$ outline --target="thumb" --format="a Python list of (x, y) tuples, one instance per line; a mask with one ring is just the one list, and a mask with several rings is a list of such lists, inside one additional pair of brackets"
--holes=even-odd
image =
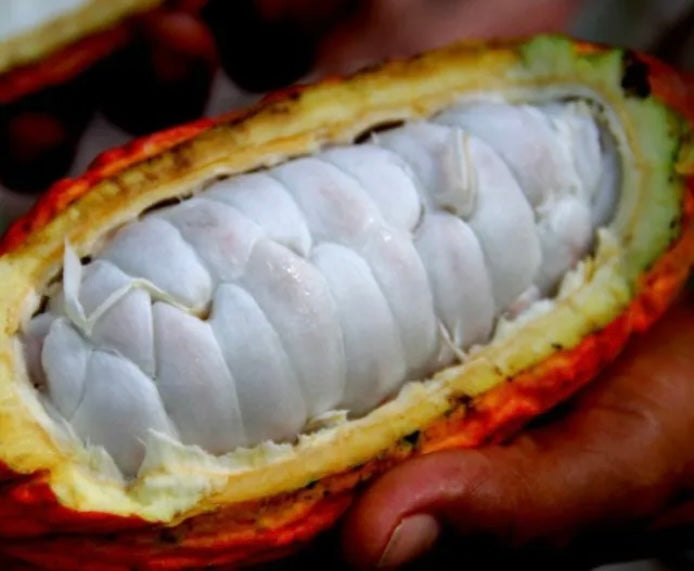
[(508, 544), (520, 544), (536, 539), (564, 543), (583, 528), (639, 520), (657, 512), (679, 488), (692, 479), (694, 416), (690, 413), (694, 397), (694, 303), (680, 305), (648, 335), (633, 343), (622, 359), (573, 403), (574, 409), (559, 422), (528, 432), (508, 445), (472, 450), (453, 450), (416, 458), (393, 469), (366, 491), (346, 518), (343, 534), (346, 557), (356, 568), (395, 567), (412, 559), (431, 548), (443, 524), (461, 534), (488, 534)]

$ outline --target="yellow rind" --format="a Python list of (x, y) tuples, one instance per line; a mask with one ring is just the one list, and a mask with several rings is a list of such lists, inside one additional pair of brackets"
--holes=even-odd
[[(307, 89), (298, 96), (267, 105), (245, 119), (220, 124), (172, 150), (105, 180), (0, 260), (0, 409), (0, 456), (13, 471), (25, 473), (47, 468), (50, 485), (62, 504), (73, 509), (110, 512), (170, 523), (231, 503), (274, 496), (370, 460), (408, 434), (428, 425), (447, 412), (451, 397), (480, 394), (553, 354), (557, 345), (573, 348), (588, 334), (602, 328), (622, 313), (634, 296), (639, 275), (665, 251), (679, 230), (669, 222), (680, 215), (683, 183), (675, 169), (678, 140), (672, 133), (683, 128), (677, 117), (653, 99), (626, 98), (621, 88), (622, 52), (579, 53), (568, 40), (543, 37), (526, 45), (497, 47), (461, 45), (406, 62), (395, 62), (345, 81), (333, 81)], [(147, 469), (131, 486), (94, 472), (85, 459), (87, 453), (57, 431), (27, 386), (28, 382), (15, 336), (20, 326), (37, 307), (40, 292), (60, 270), (65, 238), (84, 256), (100, 245), (111, 231), (162, 200), (195, 192), (214, 177), (247, 171), (311, 152), (325, 145), (350, 142), (362, 131), (382, 122), (427, 117), (464, 96), (498, 93), (513, 101), (574, 94), (594, 98), (606, 109), (606, 118), (616, 127), (624, 162), (624, 188), (614, 221), (605, 229), (593, 259), (586, 260), (565, 282), (564, 289), (550, 308), (517, 327), (511, 336), (499, 333), (489, 345), (474, 352), (466, 363), (443, 371), (426, 383), (410, 383), (396, 399), (358, 420), (302, 437), (294, 447), (265, 445), (215, 458), (196, 450), (165, 442), (149, 450)]]

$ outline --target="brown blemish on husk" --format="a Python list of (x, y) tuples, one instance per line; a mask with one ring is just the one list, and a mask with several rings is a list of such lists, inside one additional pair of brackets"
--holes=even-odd
[(638, 55), (631, 51), (624, 52), (624, 69), (621, 81), (621, 86), (626, 95), (632, 96), (644, 99), (651, 95), (650, 77), (648, 64), (638, 57)]

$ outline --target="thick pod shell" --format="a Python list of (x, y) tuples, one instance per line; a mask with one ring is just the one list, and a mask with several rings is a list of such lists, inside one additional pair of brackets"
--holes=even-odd
[[(282, 555), (332, 524), (348, 505), (357, 485), (410, 456), (456, 446), (475, 446), (506, 437), (528, 420), (574, 392), (616, 356), (632, 332), (643, 330), (662, 313), (685, 279), (694, 258), (694, 148), (692, 144), (692, 90), (677, 73), (643, 56), (541, 36), (523, 43), (454, 46), (407, 62), (395, 62), (350, 78), (273, 96), (255, 108), (214, 124), (203, 122), (158, 134), (106, 154), (82, 178), (57, 184), (36, 207), (4, 236), (0, 261), (0, 395), (0, 474), (4, 488), (0, 504), (0, 550), (12, 558), (54, 569), (192, 569), (201, 566), (241, 565)], [(515, 321), (499, 323), (490, 342), (474, 351), (463, 364), (444, 369), (427, 381), (408, 384), (394, 398), (354, 421), (337, 416), (288, 444), (265, 444), (216, 457), (177, 442), (153, 413), (141, 420), (159, 424), (136, 479), (126, 482), (98, 447), (85, 447), (69, 435), (40, 400), (27, 375), (37, 354), (31, 337), (60, 330), (60, 323), (36, 321), (23, 351), (17, 335), (40, 306), (42, 294), (61, 269), (66, 238), (80, 256), (89, 256), (118, 228), (152, 206), (189, 194), (218, 177), (252, 171), (339, 144), (348, 144), (382, 124), (428, 118), (462, 102), (487, 100), (542, 104), (565, 98), (583, 98), (598, 106), (617, 143), (622, 175), (619, 200), (611, 220), (598, 233), (594, 252), (566, 276), (557, 293)], [(75, 367), (87, 370), (88, 349), (78, 348)], [(286, 236), (295, 249), (306, 242), (299, 236)], [(258, 321), (264, 344), (275, 343)], [(261, 227), (265, 221), (252, 218), (249, 201), (245, 214)], [(60, 404), (74, 411), (76, 396)], [(83, 388), (78, 379), (72, 381), (74, 395)], [(301, 421), (286, 419), (288, 432)]]

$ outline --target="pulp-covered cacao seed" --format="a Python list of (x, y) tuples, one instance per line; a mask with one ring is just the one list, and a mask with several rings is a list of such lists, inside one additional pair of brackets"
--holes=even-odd
[(522, 313), (534, 303), (552, 294), (562, 276), (590, 252), (596, 228), (609, 220), (619, 193), (620, 171), (613, 138), (599, 120), (600, 110), (581, 100), (535, 106), (482, 102), (458, 103), (430, 119), (381, 132), (368, 144), (335, 147), (258, 173), (222, 179), (183, 203), (157, 210), (120, 229), (84, 267), (75, 259), (64, 265), (63, 286), (49, 297), (48, 310), (28, 324), (29, 346), (41, 365), (34, 382), (84, 441), (104, 446), (127, 476), (135, 475), (144, 456), (147, 434), (152, 430), (218, 455), (268, 440), (293, 440), (312, 419), (336, 409), (362, 416), (393, 395), (405, 383), (432, 374), (490, 337), (499, 316)]

